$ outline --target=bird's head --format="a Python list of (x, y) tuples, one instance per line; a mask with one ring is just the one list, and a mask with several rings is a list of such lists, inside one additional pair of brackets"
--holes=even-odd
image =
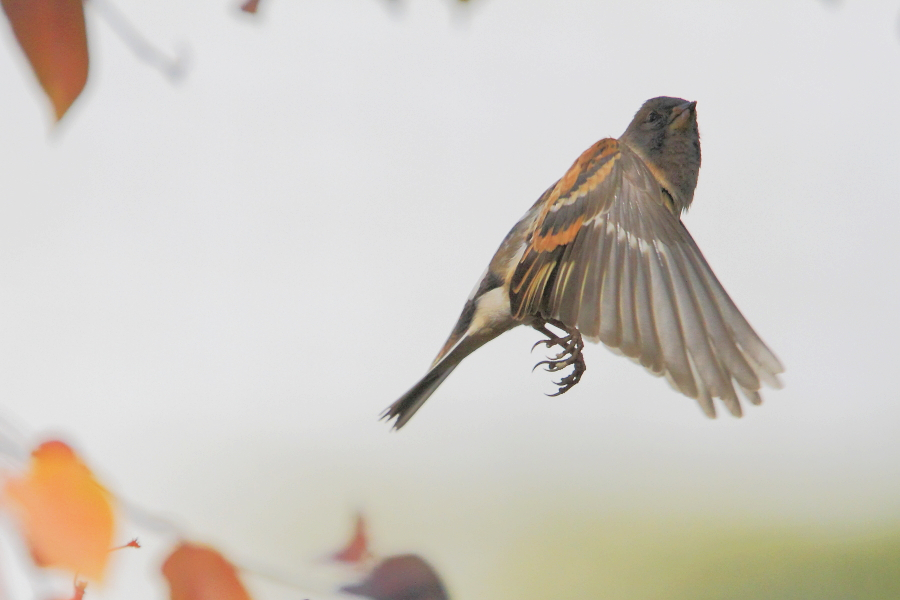
[(654, 173), (671, 197), (677, 215), (690, 205), (697, 182), (701, 159), (699, 135), (696, 114), (696, 103), (673, 97), (656, 97), (645, 102), (619, 140), (639, 155)]

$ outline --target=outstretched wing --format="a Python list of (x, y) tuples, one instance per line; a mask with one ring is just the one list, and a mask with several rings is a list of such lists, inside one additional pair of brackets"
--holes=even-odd
[(535, 222), (531, 239), (513, 274), (510, 292), (513, 317), (521, 319), (531, 316), (555, 319), (639, 362), (655, 375), (665, 375), (676, 390), (697, 400), (708, 416), (716, 416), (712, 398), (721, 398), (734, 416), (742, 414), (735, 384), (753, 404), (759, 404), (761, 382), (780, 388), (777, 374), (783, 371), (782, 365), (748, 324), (713, 273), (690, 234), (673, 211), (671, 201), (644, 162), (626, 146), (607, 138), (586, 151), (552, 190)]

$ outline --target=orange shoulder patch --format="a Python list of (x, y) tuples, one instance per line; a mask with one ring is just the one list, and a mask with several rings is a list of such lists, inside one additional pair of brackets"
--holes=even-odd
[(579, 190), (593, 187), (605, 179), (611, 171), (619, 153), (619, 145), (617, 139), (607, 138), (598, 141), (579, 156), (573, 165), (560, 180), (557, 186), (558, 191), (557, 198), (564, 198), (576, 195)]
[(536, 222), (532, 242), (532, 248), (539, 252), (551, 251), (559, 246), (570, 243), (577, 235), (586, 219), (593, 217), (599, 207), (589, 206), (586, 197), (592, 190), (597, 188), (610, 174), (620, 155), (618, 140), (607, 138), (597, 142), (584, 152), (557, 183), (549, 196)]
[(533, 239), (532, 248), (538, 252), (546, 252), (551, 251), (558, 247), (569, 243), (574, 240), (583, 223), (583, 215), (576, 218), (564, 229), (541, 235), (536, 231)]

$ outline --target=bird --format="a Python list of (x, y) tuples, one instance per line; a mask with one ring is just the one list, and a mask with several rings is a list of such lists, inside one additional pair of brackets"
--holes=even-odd
[(644, 103), (619, 139), (603, 138), (584, 151), (562, 177), (548, 188), (507, 234), (465, 304), (456, 324), (425, 376), (381, 414), (397, 429), (401, 429), (465, 357), (496, 337), (520, 325), (530, 326), (546, 337), (535, 344), (560, 351), (537, 364), (554, 373), (572, 367), (557, 383), (556, 395), (565, 393), (580, 381), (587, 367), (583, 357), (584, 339), (602, 344), (638, 363), (655, 376), (665, 377), (675, 390), (697, 401), (708, 418), (716, 417), (715, 397), (737, 418), (743, 414), (736, 387), (750, 404), (760, 405), (762, 383), (778, 390), (784, 367), (743, 316), (713, 272), (680, 217), (693, 201), (701, 160), (696, 101), (659, 96)]

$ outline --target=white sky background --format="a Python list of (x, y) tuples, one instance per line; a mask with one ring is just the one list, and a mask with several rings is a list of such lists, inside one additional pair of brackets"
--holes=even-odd
[[(455, 577), (459, 597), (478, 597), (479, 558), (500, 550), (521, 524), (520, 502), (539, 507), (529, 514), (634, 509), (859, 525), (895, 517), (900, 506), (900, 396), (896, 383), (900, 294), (900, 44), (897, 2), (536, 2), (481, 0), (459, 10), (448, 1), (382, 2), (373, 0), (265, 1), (257, 18), (247, 18), (226, 1), (118, 1), (115, 5), (161, 49), (189, 48), (189, 71), (177, 86), (137, 60), (88, 4), (92, 64), (88, 90), (57, 129), (8, 28), (0, 28), (0, 176), (0, 404), (3, 416), (28, 434), (63, 436), (75, 444), (114, 489), (148, 509), (172, 515), (196, 536), (248, 559), (288, 569), (341, 541), (357, 507), (369, 512), (377, 551), (421, 550)], [(499, 241), (527, 208), (594, 140), (620, 135), (643, 100), (659, 94), (697, 100), (704, 160), (687, 225), (740, 309), (787, 366), (784, 390), (765, 392), (765, 405), (710, 422), (693, 403), (625, 359), (591, 345), (583, 382), (562, 398), (547, 398), (551, 376), (529, 370), (542, 355), (528, 352), (538, 333), (518, 329), (484, 347), (457, 370), (402, 432), (392, 434), (377, 415), (425, 373)]]

